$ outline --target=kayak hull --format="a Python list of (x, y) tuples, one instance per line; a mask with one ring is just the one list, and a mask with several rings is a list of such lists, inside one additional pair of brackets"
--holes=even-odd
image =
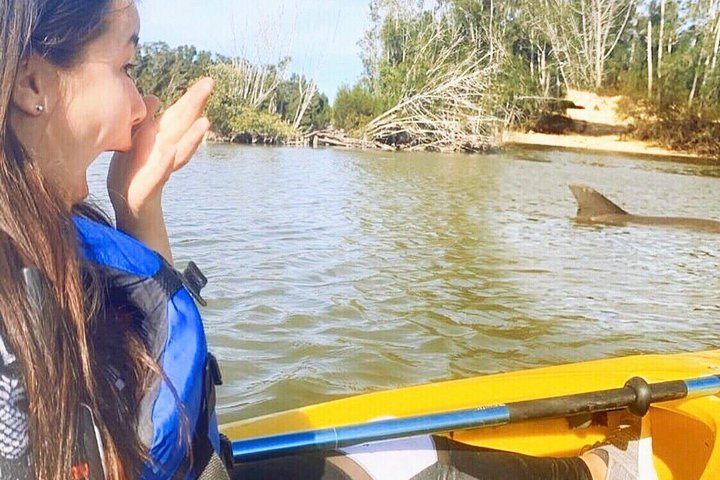
[[(670, 355), (645, 355), (586, 362), (436, 383), (365, 394), (224, 425), (221, 430), (233, 440), (364, 423), (389, 418), (403, 418), (529, 400), (618, 388), (622, 387), (630, 377), (640, 376), (650, 383), (697, 378), (720, 373), (720, 350)], [(716, 442), (720, 417), (720, 398), (713, 395), (652, 405), (649, 413), (655, 465), (660, 479), (720, 479), (720, 443)], [(583, 447), (604, 439), (611, 429), (601, 420), (588, 418), (559, 418), (446, 433), (455, 440), (468, 444), (538, 456), (576, 456)]]

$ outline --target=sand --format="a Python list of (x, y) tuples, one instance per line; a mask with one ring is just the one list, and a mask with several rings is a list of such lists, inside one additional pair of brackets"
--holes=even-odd
[[(640, 155), (691, 158), (700, 158), (698, 155), (670, 150), (658, 146), (651, 143), (635, 140), (622, 139), (620, 134), (564, 134), (560, 135), (531, 132), (509, 131), (503, 135), (503, 144), (509, 145), (533, 146), (621, 153)], [(570, 90), (565, 98), (584, 108), (580, 109), (568, 109), (567, 116), (575, 120), (598, 125), (616, 127), (620, 130), (629, 125), (629, 121), (620, 117), (617, 112), (621, 97), (603, 97), (593, 93)]]

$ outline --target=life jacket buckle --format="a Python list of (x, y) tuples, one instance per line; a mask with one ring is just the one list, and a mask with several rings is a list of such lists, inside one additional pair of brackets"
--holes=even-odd
[(180, 276), (182, 282), (185, 287), (198, 302), (203, 306), (207, 306), (207, 302), (201, 297), (201, 290), (207, 285), (208, 281), (197, 265), (192, 261), (190, 261)]

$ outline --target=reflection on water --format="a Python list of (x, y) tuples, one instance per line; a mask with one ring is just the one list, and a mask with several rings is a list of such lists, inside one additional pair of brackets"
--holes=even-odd
[[(546, 151), (526, 151), (487, 156), (416, 154), (212, 146), (203, 147), (195, 160), (172, 180), (164, 201), (178, 265), (195, 259), (211, 281), (204, 293), (210, 304), (204, 312), (211, 347), (221, 360), (226, 384), (218, 390), (221, 420), (229, 421), (355, 393), (487, 373), (642, 352), (671, 352), (714, 348), (718, 343), (714, 326), (720, 311), (719, 289), (720, 235), (642, 226), (598, 227), (574, 225), (575, 204), (568, 183), (588, 183), (634, 214), (720, 218), (720, 168), (604, 155)], [(104, 161), (91, 169), (92, 190), (102, 197)]]

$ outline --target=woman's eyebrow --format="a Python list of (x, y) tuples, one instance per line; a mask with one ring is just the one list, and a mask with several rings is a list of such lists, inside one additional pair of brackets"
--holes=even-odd
[(139, 34), (136, 33), (132, 35), (128, 43), (130, 43), (136, 46), (139, 44)]

